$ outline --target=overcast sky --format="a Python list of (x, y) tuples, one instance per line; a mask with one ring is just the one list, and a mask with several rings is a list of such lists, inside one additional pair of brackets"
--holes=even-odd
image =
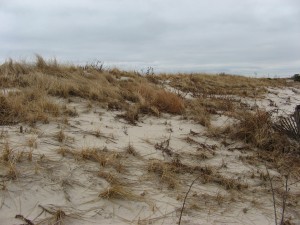
[(155, 71), (180, 72), (222, 72), (247, 75), (286, 76), (300, 73), (300, 0), (151, 0), (0, 0), (0, 63), (10, 57), (17, 60), (33, 60), (35, 52), (47, 58), (56, 57), (59, 61), (75, 63), (82, 63), (100, 60), (107, 66), (115, 65), (122, 68), (140, 70), (151, 66)]

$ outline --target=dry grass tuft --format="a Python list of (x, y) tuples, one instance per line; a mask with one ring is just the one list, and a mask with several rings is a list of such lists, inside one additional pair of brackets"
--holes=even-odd
[[(21, 151), (14, 151), (9, 145), (7, 141), (3, 146), (1, 151), (0, 158), (0, 168), (1, 176), (5, 177), (11, 180), (15, 180), (20, 174), (20, 169), (19, 165), (23, 160), (32, 161), (32, 153), (31, 151), (27, 152)], [(2, 175), (2, 171), (4, 172)]]
[(58, 117), (60, 114), (60, 110), (58, 105), (50, 101), (48, 97), (41, 91), (36, 90), (33, 88), (31, 89), (25, 89), (21, 92), (9, 93), (8, 95), (4, 95), (0, 93), (0, 125), (7, 125), (17, 123), (23, 121), (28, 122), (32, 124), (36, 123), (37, 121), (41, 121), (47, 124), (50, 116)]
[(203, 166), (195, 166), (193, 169), (194, 171), (199, 172), (203, 175), (204, 178), (211, 176), (212, 176), (216, 173), (215, 172), (214, 168), (211, 167), (207, 165)]
[(140, 100), (141, 104), (145, 109), (148, 103), (148, 105), (149, 111), (153, 111), (154, 108), (161, 112), (165, 112), (173, 114), (179, 114), (183, 113), (185, 107), (184, 105), (184, 101), (179, 97), (175, 94), (161, 89), (157, 89), (150, 85), (143, 84), (138, 87), (138, 93), (140, 96)]
[(187, 111), (186, 115), (197, 122), (206, 127), (210, 128), (210, 125), (211, 115), (220, 115), (227, 114), (231, 115), (232, 114), (237, 110), (239, 106), (234, 99), (228, 97), (224, 97), (220, 98), (221, 97), (208, 96), (202, 97), (204, 96), (200, 96), (195, 99), (187, 101), (186, 107)]
[(235, 107), (234, 102), (238, 100), (236, 100), (232, 98), (224, 96), (220, 97), (216, 97), (213, 96), (209, 97), (199, 97), (195, 100), (197, 104), (205, 108), (205, 111), (212, 114), (219, 114), (219, 112), (225, 113), (223, 112), (229, 112), (234, 111), (236, 106)]
[(64, 218), (65, 220), (66, 214), (65, 212), (61, 210), (57, 210), (54, 215), (54, 218), (53, 218), (55, 222), (55, 224), (61, 225), (65, 224), (63, 222)]
[(17, 168), (17, 164), (16, 164), (20, 159), (17, 157), (22, 157), (19, 153), (15, 153), (10, 147), (8, 143), (6, 142), (3, 147), (2, 152), (1, 150), (0, 160), (1, 164), (0, 165), (2, 167), (6, 170), (6, 174), (4, 176), (12, 180), (16, 179), (19, 174), (19, 172)]
[(75, 117), (79, 115), (75, 107), (72, 109), (71, 109), (66, 106), (64, 106), (63, 109), (63, 113), (67, 116)]
[(130, 124), (135, 125), (136, 125), (139, 118), (139, 108), (136, 106), (132, 106), (134, 107), (131, 107), (123, 114), (119, 116), (124, 119), (130, 123)]
[(168, 92), (164, 90), (159, 90), (161, 91), (157, 91), (153, 104), (155, 107), (159, 109), (159, 111), (174, 114), (181, 114), (184, 110), (184, 103), (182, 99), (175, 94), (173, 93)]
[(14, 180), (18, 177), (19, 173), (18, 169), (17, 171), (16, 163), (14, 161), (10, 161), (6, 164), (8, 164), (7, 167), (7, 172), (6, 177), (9, 179)]
[(8, 161), (12, 160), (13, 156), (12, 157), (13, 153), (13, 152), (8, 143), (9, 142), (5, 142), (5, 143), (2, 150), (1, 156), (1, 160), (8, 162)]
[(122, 183), (119, 177), (116, 176), (118, 175), (114, 175), (114, 174), (110, 172), (106, 172), (101, 170), (100, 172), (99, 170), (98, 176), (105, 179), (106, 181), (112, 185), (120, 185)]
[(217, 193), (216, 195), (212, 195), (204, 193), (204, 194), (193, 196), (196, 202), (195, 204), (196, 204), (200, 201), (201, 201), (202, 207), (209, 208), (221, 206), (222, 206), (225, 202), (226, 204), (231, 202), (231, 200), (229, 196), (222, 195), (221, 193)]
[(113, 199), (128, 200), (132, 200), (130, 201), (136, 200), (140, 200), (141, 198), (141, 197), (136, 195), (130, 190), (127, 187), (118, 185), (113, 185), (107, 188), (99, 194), (99, 197), (106, 199)]
[(90, 161), (99, 163), (100, 166), (105, 167), (112, 167), (119, 173), (124, 172), (125, 168), (121, 162), (121, 156), (119, 153), (108, 151), (101, 150), (96, 148), (84, 148), (82, 149), (77, 151), (73, 151), (69, 149), (65, 148), (60, 148), (56, 151), (60, 154), (65, 157), (65, 156), (70, 155), (76, 159), (79, 160), (88, 160)]
[(27, 139), (27, 143), (29, 148), (35, 148), (36, 150), (37, 146), (37, 138), (33, 137), (31, 137)]
[(139, 156), (138, 152), (136, 150), (132, 144), (130, 142), (126, 148), (125, 147), (126, 153), (130, 154), (134, 156)]
[(240, 191), (244, 189), (248, 188), (248, 185), (236, 179), (232, 178), (228, 178), (217, 173), (215, 171), (208, 167), (206, 169), (205, 167), (200, 169), (202, 174), (200, 178), (203, 183), (214, 183), (219, 185), (223, 187), (227, 190), (238, 190)]
[(5, 96), (3, 96), (0, 92), (0, 125), (8, 125), (12, 123), (18, 122), (17, 117), (18, 119), (21, 115), (21, 111), (18, 111), (17, 108), (16, 109), (10, 100)]
[(269, 141), (270, 136), (272, 136), (272, 123), (271, 118), (268, 112), (258, 110), (254, 114), (250, 112), (244, 113), (242, 118), (241, 116), (240, 121), (237, 128), (238, 132), (234, 135), (238, 138), (245, 140), (246, 143), (252, 143), (259, 147), (262, 147), (267, 145)]
[(151, 85), (152, 84), (143, 83), (136, 88), (132, 90), (135, 96), (130, 99), (136, 104), (128, 106), (125, 114), (121, 115), (122, 118), (135, 125), (139, 118), (139, 114), (150, 114), (155, 116), (159, 116), (162, 112), (174, 114), (182, 114), (185, 108), (183, 99), (179, 97), (175, 94), (161, 89)]
[(69, 149), (64, 147), (59, 147), (61, 148), (57, 149), (57, 153), (63, 156), (64, 157), (66, 157), (67, 154), (72, 154), (72, 153)]
[[(236, 128), (235, 126), (227, 125), (228, 126), (218, 127), (212, 126), (208, 127), (206, 134), (209, 137), (216, 138), (220, 138), (225, 136), (226, 139), (229, 135), (227, 134), (231, 134), (235, 132), (233, 131), (237, 129)], [(227, 142), (222, 142), (226, 145)]]
[[(214, 168), (207, 165), (203, 166), (189, 166), (182, 163), (181, 163), (179, 159), (175, 159), (172, 163), (166, 163), (157, 161), (151, 162), (153, 163), (149, 165), (148, 170), (157, 173), (162, 179), (162, 175), (165, 171), (165, 173), (170, 174), (171, 171), (174, 178), (174, 173), (178, 173), (185, 174), (189, 173), (192, 174), (196, 174), (198, 175), (200, 180), (204, 183), (215, 183), (220, 185), (228, 189), (242, 190), (248, 187), (248, 185), (241, 182), (235, 179), (231, 178), (227, 178), (217, 173), (215, 169)], [(164, 179), (166, 179), (165, 176)], [(172, 178), (171, 181), (173, 181)]]
[(31, 68), (31, 66), (23, 62), (15, 62), (11, 59), (8, 60), (0, 66), (0, 74), (4, 75), (0, 80), (2, 85), (6, 85), (7, 87), (10, 83), (11, 84), (12, 79), (11, 76), (17, 76), (27, 74), (30, 72)]
[(66, 137), (66, 136), (63, 130), (62, 129), (58, 132), (57, 133), (55, 136), (56, 140), (61, 143), (65, 141)]
[(223, 176), (219, 175), (217, 175), (212, 178), (212, 180), (213, 182), (218, 184), (224, 187), (228, 190), (241, 190), (249, 187), (248, 186), (248, 185), (239, 181), (236, 179), (231, 178), (227, 178)]
[(276, 150), (280, 150), (280, 151), (284, 150), (287, 145), (289, 145), (289, 142), (286, 136), (279, 133), (273, 130), (273, 126), (271, 116), (269, 112), (258, 110), (253, 113), (251, 112), (243, 112), (239, 117), (239, 123), (229, 130), (231, 130), (231, 137), (237, 139), (243, 140), (244, 142), (249, 143), (261, 149), (271, 151)]
[(66, 220), (69, 216), (67, 213), (58, 207), (53, 206), (51, 205), (49, 206), (45, 206), (39, 205), (40, 208), (42, 208), (43, 212), (46, 212), (52, 216), (46, 217), (48, 218), (43, 219), (37, 223), (42, 225), (44, 224), (63, 225), (64, 225), (66, 221)]
[(211, 121), (210, 123), (211, 117), (211, 113), (207, 111), (205, 107), (204, 107), (195, 100), (188, 103), (188, 113), (187, 113), (191, 118), (192, 119), (197, 122), (203, 126), (208, 127), (210, 127)]
[(178, 187), (178, 180), (175, 174), (173, 168), (175, 168), (171, 165), (167, 163), (157, 160), (152, 160), (148, 165), (148, 172), (150, 172), (158, 175), (160, 181), (168, 185), (168, 188), (173, 189), (177, 187)]

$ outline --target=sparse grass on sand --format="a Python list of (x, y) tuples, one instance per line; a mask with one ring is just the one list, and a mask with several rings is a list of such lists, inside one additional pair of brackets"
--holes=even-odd
[[(19, 213), (15, 218), (30, 224), (66, 224), (69, 220), (73, 222), (73, 212), (87, 221), (96, 218), (115, 219), (128, 216), (127, 223), (148, 224), (157, 221), (174, 223), (174, 214), (185, 196), (188, 221), (196, 220), (206, 209), (212, 215), (211, 210), (218, 212), (212, 219), (222, 219), (229, 214), (227, 205), (232, 204), (232, 212), (238, 215), (245, 214), (254, 207), (254, 197), (261, 204), (271, 199), (271, 191), (274, 191), (274, 202), (282, 202), (284, 196), (289, 203), (288, 210), (299, 209), (299, 194), (293, 185), (298, 183), (300, 177), (299, 142), (274, 127), (274, 121), (271, 113), (258, 108), (256, 101), (263, 99), (269, 88), (290, 87), (294, 85), (286, 79), (267, 79), (253, 78), (224, 74), (159, 74), (147, 75), (134, 71), (123, 71), (116, 68), (107, 69), (97, 63), (83, 66), (60, 64), (55, 60), (45, 60), (37, 54), (35, 62), (30, 63), (8, 60), (0, 66), (0, 184), (1, 210), (13, 210), (13, 206), (6, 202), (5, 197), (8, 190), (12, 199), (17, 197), (21, 207), (26, 195), (26, 201), (37, 206), (35, 201), (46, 201), (44, 197), (55, 192), (53, 196), (62, 206), (46, 205), (39, 205), (40, 214), (32, 221)], [(290, 192), (284, 190), (282, 184), (285, 177), (289, 177)], [(63, 206), (66, 200), (73, 205), (71, 210)], [(270, 191), (268, 185), (268, 178), (276, 189)], [(118, 211), (123, 215), (115, 215), (115, 204), (119, 204)], [(18, 185), (22, 185), (24, 196), (17, 191)], [(34, 200), (31, 199), (31, 184), (34, 188)], [(149, 209), (145, 208), (143, 203), (153, 203)], [(188, 184), (191, 191), (189, 196), (185, 195)], [(266, 213), (269, 222), (270, 211)], [(31, 213), (25, 215), (34, 218)], [(219, 125), (226, 120), (226, 125)]]
[(208, 96), (217, 95), (228, 96), (235, 95), (245, 97), (257, 97), (264, 93), (268, 92), (267, 91), (266, 87), (278, 87), (287, 85), (286, 80), (284, 79), (258, 78), (251, 78), (243, 76), (234, 75), (221, 73), (222, 74), (207, 74), (203, 73), (197, 74), (179, 74), (175, 75), (161, 74), (157, 76), (153, 75), (154, 79), (161, 81), (169, 81), (170, 86), (174, 87), (184, 92), (189, 92), (195, 96)]

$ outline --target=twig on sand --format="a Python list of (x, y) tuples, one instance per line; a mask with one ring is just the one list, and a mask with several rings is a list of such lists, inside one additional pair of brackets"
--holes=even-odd
[(180, 214), (178, 225), (182, 224), (181, 223), (181, 220), (182, 216), (186, 201), (188, 195), (192, 187), (195, 182), (200, 176), (197, 177), (197, 178), (193, 180), (193, 181), (190, 185), (188, 191), (186, 193), (183, 203)]
[(285, 220), (284, 222), (285, 217), (285, 213), (287, 201), (289, 189), (288, 186), (289, 173), (283, 177), (285, 177), (285, 183), (284, 185), (285, 189), (282, 198), (282, 209), (280, 223), (278, 224), (277, 212), (276, 207), (275, 197), (275, 193), (273, 185), (273, 182), (268, 169), (266, 167), (268, 178), (269, 179), (272, 193), (273, 203), (274, 211), (275, 221), (275, 225), (281, 225), (285, 224)]
[(266, 166), (266, 169), (269, 180), (271, 188), (273, 201), (274, 212), (275, 220), (275, 225), (278, 225), (277, 218), (276, 204), (275, 199), (275, 193), (274, 191), (272, 179), (269, 172), (268, 168)]
[(19, 214), (14, 217), (17, 219), (19, 219), (24, 221), (24, 223), (25, 221), (27, 225), (34, 225), (34, 223), (30, 220), (26, 218), (22, 215)]
[(282, 213), (280, 225), (283, 225), (284, 223), (284, 218), (286, 206), (286, 203), (288, 195), (289, 188), (288, 187), (288, 181), (289, 175), (286, 175), (285, 178), (285, 189), (284, 194), (282, 200)]
[(156, 147), (154, 148), (162, 151), (162, 152), (167, 154), (168, 156), (172, 156), (174, 154), (172, 150), (169, 147), (171, 138), (171, 134), (168, 139), (163, 141), (164, 142), (158, 143), (156, 143), (154, 147)]

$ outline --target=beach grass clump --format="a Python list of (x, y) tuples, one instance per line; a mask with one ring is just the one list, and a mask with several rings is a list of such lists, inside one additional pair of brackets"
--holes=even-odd
[(254, 112), (248, 112), (248, 111), (241, 113), (238, 117), (239, 121), (237, 124), (233, 125), (231, 129), (229, 129), (231, 133), (230, 135), (232, 139), (238, 139), (250, 144), (258, 148), (263, 150), (272, 151), (276, 150), (281, 151), (285, 148), (285, 145), (290, 145), (286, 135), (280, 133), (273, 129), (273, 124), (272, 119), (270, 113), (262, 110), (257, 110)]
[(6, 142), (1, 146), (0, 151), (0, 176), (4, 177), (10, 180), (14, 180), (18, 178), (21, 173), (22, 172), (20, 171), (25, 172), (20, 169), (20, 165), (24, 165), (21, 163), (25, 161), (28, 162), (32, 162), (33, 155), (32, 154), (32, 150), (28, 151), (20, 150), (17, 151), (12, 148), (8, 142)]
[(116, 152), (110, 151), (106, 151), (96, 148), (84, 148), (77, 150), (71, 150), (67, 148), (61, 147), (56, 151), (64, 157), (70, 156), (75, 158), (77, 160), (85, 160), (98, 163), (100, 167), (112, 167), (119, 173), (126, 171), (124, 166), (121, 162), (121, 154)]
[(10, 93), (5, 95), (0, 93), (0, 125), (4, 125), (15, 124), (21, 122), (27, 122), (33, 124), (39, 121), (45, 123), (49, 122), (50, 118), (59, 116), (61, 111), (59, 105), (50, 100), (43, 91), (39, 91), (34, 88), (27, 88), (22, 91), (18, 91)]
[(258, 109), (255, 113), (247, 112), (244, 113), (241, 117), (237, 127), (237, 131), (235, 135), (238, 138), (243, 140), (247, 143), (252, 143), (256, 146), (258, 147), (262, 147), (266, 146), (269, 142), (273, 134), (272, 133), (272, 124), (271, 117), (268, 112), (259, 110)]
[(173, 171), (173, 167), (171, 164), (158, 160), (154, 160), (150, 161), (147, 168), (148, 172), (152, 173), (157, 175), (160, 181), (168, 186), (168, 188), (173, 189), (177, 187), (178, 187), (179, 183), (178, 184), (178, 179), (176, 175)]
[(157, 108), (162, 112), (165, 112), (173, 114), (181, 114), (184, 110), (184, 102), (180, 97), (173, 93), (165, 91), (166, 90), (158, 90), (156, 94), (153, 105)]
[(174, 93), (169, 92), (162, 89), (155, 88), (155, 87), (149, 84), (143, 84), (138, 87), (138, 94), (146, 101), (144, 102), (148, 102), (150, 107), (152, 106), (153, 107), (157, 108), (160, 112), (164, 112), (174, 114), (181, 114), (184, 110), (184, 103), (183, 99), (178, 96)]
[(115, 174), (111, 173), (113, 172), (108, 172), (104, 171), (101, 169), (98, 173), (97, 175), (102, 178), (106, 180), (109, 184), (114, 185), (120, 185), (122, 183), (120, 178)]
[(112, 185), (108, 187), (98, 194), (100, 198), (109, 199), (128, 200), (132, 201), (141, 199), (141, 196), (138, 196), (131, 191), (128, 187), (121, 185)]
[(125, 149), (126, 153), (127, 153), (136, 157), (137, 156), (139, 156), (139, 154), (135, 148), (132, 143), (128, 143), (128, 144)]

